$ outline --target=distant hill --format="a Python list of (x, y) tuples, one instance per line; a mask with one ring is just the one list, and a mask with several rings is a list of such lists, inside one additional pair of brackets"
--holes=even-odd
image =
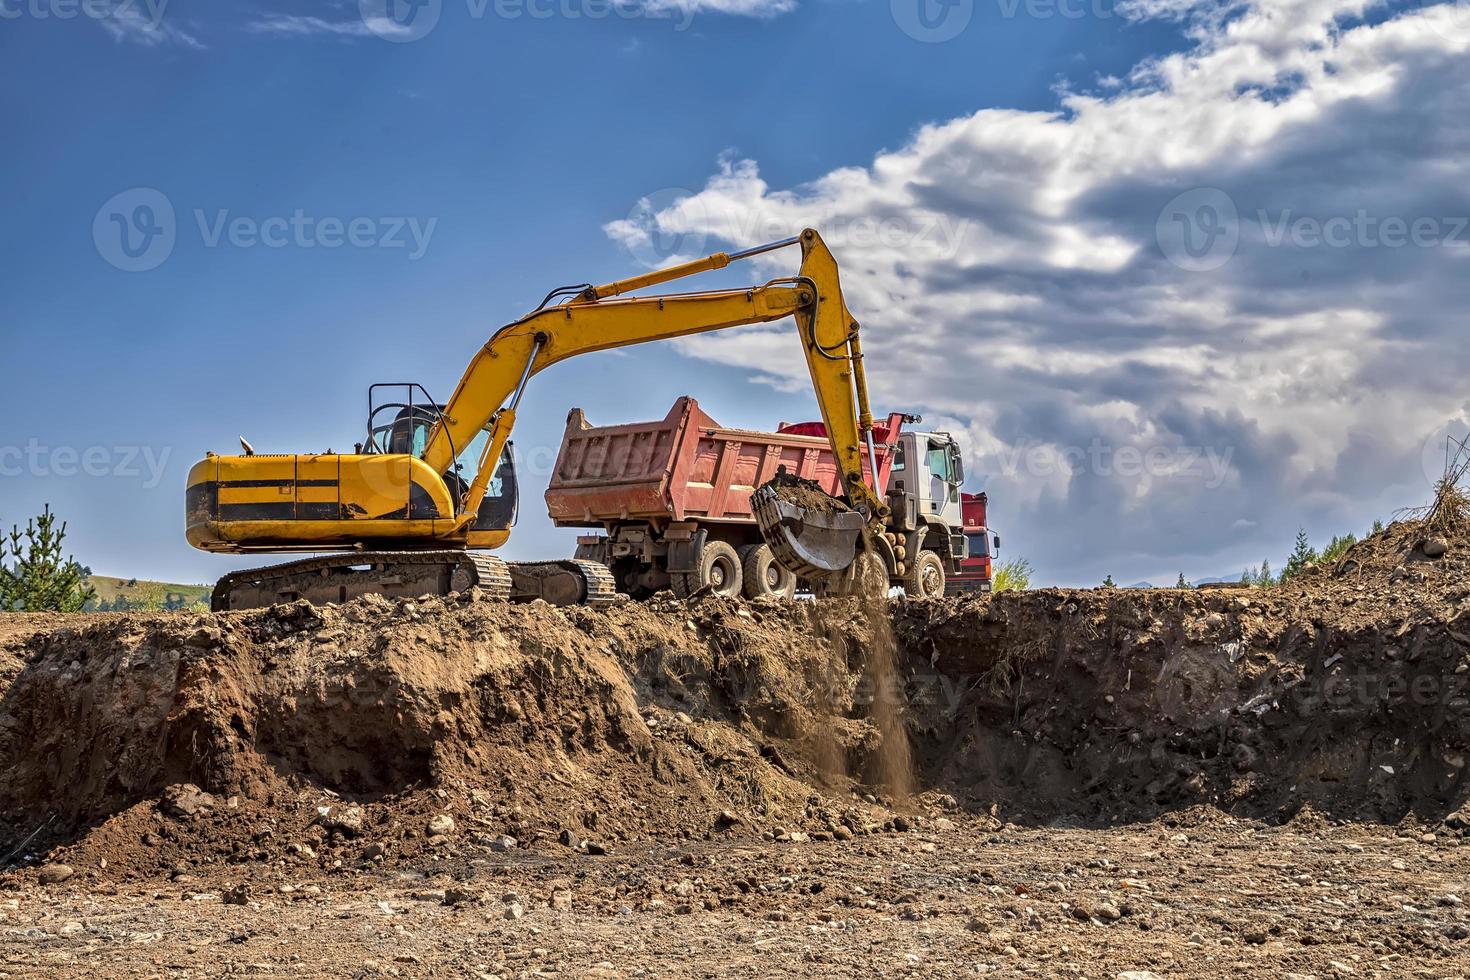
[(1153, 583), (1146, 581), (1141, 581), (1123, 587), (1125, 588), (1134, 589), (1151, 589), (1156, 587)]
[(97, 593), (97, 599), (86, 607), (88, 611), (102, 611), (135, 609), (142, 610), (152, 609), (161, 610), (178, 609), (209, 610), (211, 587), (206, 585), (193, 585), (91, 575), (87, 581)]

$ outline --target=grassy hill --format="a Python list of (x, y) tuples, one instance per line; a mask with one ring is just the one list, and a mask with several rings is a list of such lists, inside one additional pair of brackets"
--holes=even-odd
[(211, 587), (207, 585), (194, 585), (93, 575), (87, 580), (97, 593), (97, 601), (87, 609), (173, 609), (182, 608), (207, 610), (209, 606)]

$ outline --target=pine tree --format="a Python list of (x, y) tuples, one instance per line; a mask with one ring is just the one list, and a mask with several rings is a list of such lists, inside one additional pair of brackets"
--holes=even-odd
[(1111, 574), (1108, 574), (1103, 581), (1102, 586), (1108, 588), (1112, 588), (1116, 586)]
[(1280, 582), (1285, 582), (1301, 574), (1307, 566), (1318, 560), (1318, 555), (1315, 549), (1311, 547), (1305, 528), (1300, 528), (1293, 549), (1280, 576)]
[(1357, 542), (1356, 536), (1350, 532), (1344, 535), (1333, 537), (1328, 546), (1321, 552), (1320, 559), (1324, 563), (1334, 562), (1338, 559)]
[[(65, 521), (58, 525), (47, 504), (40, 516), (28, 522), (23, 532), (19, 526), (13, 526), (8, 543), (0, 538), (0, 611), (46, 611), (75, 612), (97, 597), (95, 591), (86, 581), (82, 566), (69, 557), (63, 558), (62, 545), (66, 532)], [(13, 566), (5, 564), (7, 549), (14, 562)]]
[(1178, 579), (1175, 588), (1186, 589), (1191, 587), (1181, 570), (1178, 577)]
[(1261, 587), (1269, 587), (1276, 584), (1269, 561), (1263, 559), (1259, 569), (1253, 574), (1253, 581), (1256, 586)]
[(1380, 533), (1386, 529), (1381, 519), (1376, 519), (1374, 522), (1370, 531), (1370, 535)]

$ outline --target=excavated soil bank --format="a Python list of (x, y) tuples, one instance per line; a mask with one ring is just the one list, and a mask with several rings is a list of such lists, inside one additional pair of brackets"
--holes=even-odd
[(1205, 804), (1242, 816), (1284, 818), (1307, 806), (1332, 818), (1440, 821), (1464, 803), (1470, 643), (1469, 541), (1455, 538), (1433, 559), (1414, 526), (1397, 525), (1293, 586), (1269, 590), (1048, 590), (887, 605), (885, 614), (897, 640), (902, 722), (913, 748), (915, 799), (900, 802), (859, 781), (885, 753), (874, 717), (869, 625), (855, 600), (744, 603), (714, 597), (629, 603), (598, 611), (483, 601), (476, 595), (395, 603), (372, 597), (339, 607), (300, 603), (249, 613), (11, 617), (0, 636), (0, 854), (53, 852), (95, 868), (104, 856), (116, 874), (156, 872), (184, 860), (265, 861), (306, 850), (319, 861), (395, 860), (459, 841), (496, 851), (564, 847), (596, 853), (636, 842), (756, 833), (841, 839), (957, 808), (1018, 822), (1108, 824)]

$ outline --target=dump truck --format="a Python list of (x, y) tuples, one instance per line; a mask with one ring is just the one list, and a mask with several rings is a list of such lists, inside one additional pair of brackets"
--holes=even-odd
[(961, 508), (964, 534), (967, 540), (968, 556), (959, 561), (957, 571), (946, 579), (945, 588), (947, 594), (981, 591), (988, 592), (992, 588), (994, 561), (1000, 551), (1000, 535), (989, 527), (987, 513), (988, 497), (985, 492), (961, 494)]
[[(810, 480), (828, 495), (841, 492), (841, 478), (823, 422), (784, 423), (773, 432), (722, 427), (691, 396), (682, 396), (662, 420), (593, 427), (580, 407), (571, 409), (545, 498), (549, 515), (558, 527), (597, 529), (577, 538), (575, 558), (611, 567), (619, 591), (639, 598), (667, 588), (684, 597), (704, 589), (727, 596), (792, 596), (805, 583), (772, 552), (754, 513), (756, 491), (783, 470), (793, 478)], [(958, 446), (948, 433), (916, 432), (903, 427), (923, 422), (918, 415), (894, 413), (872, 427), (872, 451), (862, 451), (862, 479), (885, 492), (889, 515), (882, 533), (892, 559), (888, 581), (915, 596), (943, 595), (947, 576), (963, 573), (967, 556), (959, 489), (964, 477)]]

